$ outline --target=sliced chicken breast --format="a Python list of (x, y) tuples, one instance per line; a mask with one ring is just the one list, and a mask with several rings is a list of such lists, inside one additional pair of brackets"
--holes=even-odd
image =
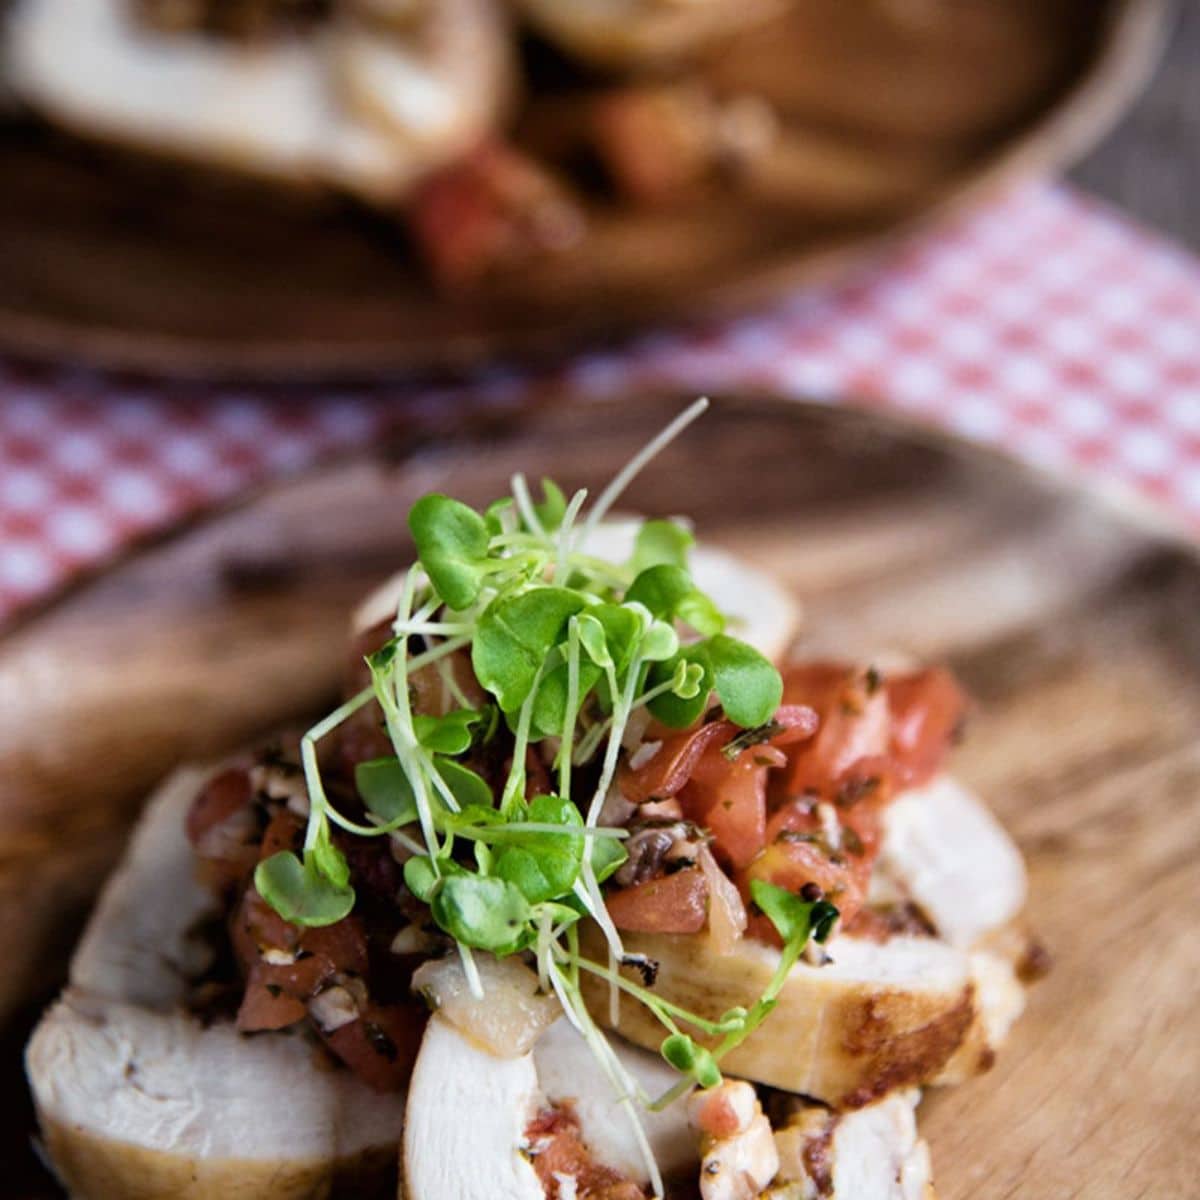
[(426, 5), (411, 30), (374, 30), (353, 19), (340, 19), (318, 29), (246, 44), (185, 32), (160, 32), (141, 28), (125, 0), (16, 0), (6, 24), (5, 72), (15, 94), (39, 112), (78, 133), (159, 153), (298, 183), (318, 183), (346, 189), (376, 203), (396, 204), (420, 177), (471, 147), (490, 129), (502, 112), (512, 79), (508, 38), (496, 0), (442, 0)]
[(184, 832), (184, 816), (206, 773), (189, 769), (174, 776), (150, 804), (124, 862), (107, 886), (72, 965), (70, 988), (40, 1023), (26, 1051), (26, 1066), (48, 1154), (66, 1188), (80, 1200), (233, 1197), (371, 1196), (391, 1187), (403, 1115), (404, 1097), (378, 1095), (345, 1071), (322, 1068), (315, 1046), (299, 1034), (240, 1035), (227, 1020), (206, 1024), (182, 1010), (189, 979), (205, 967), (207, 951), (191, 934), (213, 911), (212, 899), (193, 879), (193, 856)]
[[(1026, 883), (1018, 850), (976, 797), (951, 779), (941, 779), (896, 801), (897, 812), (886, 823), (879, 872), (888, 896), (915, 902), (935, 930), (932, 936), (896, 934), (881, 941), (836, 933), (826, 948), (830, 960), (820, 967), (801, 961), (792, 971), (770, 1020), (723, 1061), (732, 1073), (839, 1107), (860, 1107), (896, 1088), (930, 1082), (955, 1082), (989, 1066), (1025, 1002), (1016, 967), (1030, 945), (1013, 920), (1024, 904)], [(658, 992), (710, 1020), (736, 1005), (749, 1006), (761, 995), (779, 963), (776, 949), (743, 939), (731, 953), (721, 955), (705, 936), (626, 934), (625, 947), (659, 962)], [(615, 1028), (638, 1045), (656, 1046), (661, 1036), (657, 1024), (641, 1006), (622, 999)], [(590, 1008), (599, 1022), (610, 1018), (608, 988), (591, 981), (586, 989)], [(597, 937), (591, 951), (603, 953)]]
[[(644, 1190), (650, 1182), (643, 1153), (609, 1081), (579, 1033), (564, 1019), (551, 1026), (531, 1053), (508, 1059), (490, 1053), (446, 1019), (437, 1015), (428, 1026), (411, 1087), (404, 1142), (406, 1200), (544, 1200), (546, 1192), (534, 1164), (546, 1147), (528, 1129), (549, 1106), (571, 1112), (591, 1159)], [(752, 1088), (731, 1079), (712, 1092), (676, 1101), (662, 1112), (641, 1114), (649, 1145), (671, 1195), (673, 1182), (692, 1195), (698, 1177), (702, 1200), (802, 1200), (823, 1195), (846, 1200), (932, 1200), (928, 1150), (918, 1137), (913, 1113), (919, 1095), (911, 1090), (852, 1113), (839, 1115), (822, 1106), (795, 1097), (788, 1118), (773, 1133)], [(666, 1091), (678, 1078), (660, 1058), (613, 1038), (611, 1044), (623, 1068), (652, 1096)], [(703, 1132), (704, 1117), (696, 1112), (714, 1101), (725, 1108), (726, 1127), (719, 1138)], [(573, 1179), (556, 1178), (560, 1196), (573, 1195)]]
[[(435, 1015), (427, 1028), (412, 1080), (403, 1146), (404, 1174), (408, 1200), (543, 1200), (543, 1186), (531, 1161), (536, 1150), (527, 1131), (543, 1108), (569, 1103), (595, 1160), (644, 1186), (650, 1177), (628, 1120), (607, 1079), (580, 1035), (563, 1018), (544, 1035), (535, 1050), (513, 1059), (494, 1056), (445, 1019)], [(649, 1141), (661, 1168), (668, 1172), (698, 1160), (684, 1102), (678, 1102), (648, 1122)], [(618, 1043), (616, 1047), (623, 1066), (649, 1090), (665, 1091), (678, 1078), (665, 1063), (644, 1052)]]
[(911, 1090), (898, 1093), (854, 1113), (838, 1114), (812, 1104), (801, 1105), (782, 1128), (774, 1133), (780, 1161), (779, 1173), (762, 1200), (934, 1200), (928, 1147), (918, 1136), (915, 1114), (920, 1093)]

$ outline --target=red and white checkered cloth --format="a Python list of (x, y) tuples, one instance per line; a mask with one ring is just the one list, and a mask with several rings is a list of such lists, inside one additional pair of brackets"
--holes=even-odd
[(300, 469), (331, 450), (368, 444), (412, 405), (519, 396), (525, 389), (553, 381), (597, 396), (668, 387), (694, 392), (762, 389), (815, 398), (857, 397), (858, 402), (906, 411), (1054, 468), (1081, 469), (1100, 481), (1138, 490), (1200, 529), (1200, 262), (1066, 188), (1033, 184), (903, 245), (848, 281), (796, 294), (766, 312), (683, 332), (650, 334), (618, 351), (588, 354), (538, 378), (498, 369), (456, 388), (417, 394), (392, 386), (350, 393), (262, 395), (241, 391), (123, 385), (92, 373), (20, 370), (0, 364), (0, 621), (138, 537), (275, 473)]

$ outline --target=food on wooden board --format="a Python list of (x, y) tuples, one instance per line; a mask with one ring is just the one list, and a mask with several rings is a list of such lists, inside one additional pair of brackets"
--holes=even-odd
[(511, 493), (481, 512), (439, 493), (422, 497), (408, 515), (418, 562), (367, 599), (355, 616), (347, 700), (300, 738), (289, 734), (206, 773), (184, 772), (152, 804), (75, 957), (68, 989), (35, 1032), (26, 1060), (50, 1158), (77, 1196), (364, 1193), (401, 1187), (410, 1200), (493, 1196), (592, 1200), (700, 1194), (703, 1200), (927, 1194), (930, 1164), (913, 1122), (918, 1087), (958, 1081), (988, 1067), (1021, 1009), (1032, 945), (1020, 922), (1026, 887), (1021, 857), (983, 803), (944, 772), (944, 756), (961, 731), (966, 699), (947, 671), (788, 661), (800, 610), (766, 574), (696, 540), (683, 520), (614, 518), (614, 506), (635, 475), (705, 407), (698, 401), (641, 451), (596, 499), (514, 476)]

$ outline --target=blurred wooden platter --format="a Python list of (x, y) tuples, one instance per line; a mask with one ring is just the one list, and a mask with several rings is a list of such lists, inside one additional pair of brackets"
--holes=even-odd
[[(884, 648), (951, 662), (973, 693), (978, 709), (955, 768), (992, 802), (1029, 857), (1032, 919), (1057, 962), (995, 1069), (957, 1092), (932, 1094), (921, 1109), (943, 1200), (997, 1200), (1023, 1192), (1094, 1199), (1191, 1195), (1200, 1124), (1193, 1098), (1200, 1062), (1200, 1016), (1193, 1001), (1200, 951), (1195, 925), (1200, 886), (1200, 550), (1132, 510), (975, 446), (875, 413), (760, 399), (722, 401), (634, 485), (627, 506), (652, 513), (690, 512), (703, 536), (730, 546), (781, 575), (806, 602), (803, 650), (869, 656)], [(409, 556), (403, 514), (416, 495), (437, 488), (479, 503), (501, 493), (518, 468), (595, 490), (683, 403), (678, 398), (582, 405), (558, 397), (509, 427), (410, 445), (406, 454), (344, 460), (267, 489), (139, 551), (7, 632), (0, 647), (0, 904), (10, 916), (0, 927), (0, 1021), (8, 1021), (0, 1090), (12, 1114), (27, 1104), (16, 1055), (28, 1024), (15, 1010), (56, 987), (79, 912), (110, 865), (151, 783), (182, 759), (215, 755), (263, 729), (316, 712), (335, 693), (348, 611), (365, 590)], [(0, 1133), (0, 1161), (24, 1164), (18, 1198), (55, 1195), (30, 1155), (28, 1113)]]
[[(396, 228), (332, 198), (288, 192), (106, 151), (16, 120), (0, 131), (0, 347), (29, 357), (80, 360), (116, 368), (187, 376), (292, 379), (363, 377), (382, 372), (454, 372), (489, 358), (558, 353), (585, 340), (618, 336), (657, 322), (725, 314), (851, 269), (899, 234), (963, 208), (1013, 181), (1064, 167), (1107, 131), (1149, 76), (1168, 27), (1172, 0), (867, 0), (796, 0), (792, 15), (727, 46), (704, 70), (720, 87), (767, 96), (782, 117), (786, 149), (759, 187), (706, 194), (670, 211), (637, 210), (592, 198), (589, 233), (576, 251), (535, 263), (469, 296), (437, 296)], [(559, 102), (550, 91), (529, 102), (532, 127)]]

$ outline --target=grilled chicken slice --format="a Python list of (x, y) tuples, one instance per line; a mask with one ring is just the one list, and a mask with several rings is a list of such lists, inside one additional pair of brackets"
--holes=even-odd
[(206, 773), (195, 769), (177, 773), (151, 802), (122, 865), (107, 886), (72, 965), (69, 988), (38, 1026), (27, 1049), (26, 1064), (47, 1152), (65, 1187), (80, 1200), (250, 1198), (385, 1194), (395, 1177), (395, 1151), (403, 1119), (403, 1097), (374, 1093), (349, 1072), (322, 1068), (313, 1046), (300, 1035), (273, 1034), (249, 1038), (237, 1033), (231, 1021), (202, 1022), (182, 1010), (190, 979), (207, 966), (205, 948), (191, 936), (199, 923), (214, 912), (211, 896), (193, 879), (194, 855), (184, 833), (185, 814)]
[[(723, 1061), (734, 1074), (840, 1107), (858, 1107), (906, 1085), (957, 1081), (987, 1067), (1025, 1003), (1017, 968), (1030, 946), (1015, 921), (1025, 901), (1026, 881), (1019, 853), (981, 801), (953, 780), (943, 777), (898, 799), (885, 827), (882, 856), (874, 885), (878, 894), (917, 905), (934, 932), (930, 935), (899, 932), (882, 939), (838, 933), (826, 945), (829, 961), (820, 966), (803, 961), (795, 966), (767, 1023)], [(713, 1020), (732, 1006), (754, 1004), (778, 965), (778, 950), (747, 938), (730, 953), (721, 955), (705, 935), (627, 934), (626, 949), (659, 962), (657, 991), (674, 1002)], [(639, 1045), (654, 1046), (661, 1034), (644, 1008), (622, 1000), (615, 1029)], [(599, 1022), (609, 1018), (608, 988), (591, 983), (586, 988), (590, 1007)], [(594, 934), (593, 954), (603, 952)]]
[(489, 133), (506, 107), (512, 77), (509, 38), (497, 0), (438, 0), (424, 5), (410, 21), (390, 27), (353, 15), (342, 15), (318, 27), (243, 43), (190, 31), (160, 31), (141, 26), (125, 0), (16, 0), (7, 22), (4, 71), (16, 96), (48, 118), (82, 135), (298, 184), (323, 184), (350, 191), (371, 202), (394, 206), (427, 173), (464, 152)]

